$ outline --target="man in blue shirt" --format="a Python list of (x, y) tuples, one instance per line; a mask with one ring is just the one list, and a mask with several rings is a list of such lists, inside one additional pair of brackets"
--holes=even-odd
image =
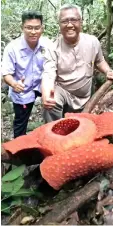
[(40, 88), (41, 82), (42, 77), (41, 77), (43, 69), (43, 56), (46, 46), (50, 45), (50, 41), (47, 37), (42, 37), (41, 35), (43, 31), (43, 17), (40, 13), (34, 12), (29, 11), (22, 14), (22, 25), (23, 35), (20, 37), (10, 42), (6, 47), (4, 51), (3, 57), (2, 68), (2, 75), (4, 76), (4, 80), (9, 86), (9, 95), (13, 102), (15, 116), (14, 121), (14, 138), (18, 137), (18, 136), (26, 134), (26, 131), (29, 118), (36, 96), (41, 96), (41, 92)]

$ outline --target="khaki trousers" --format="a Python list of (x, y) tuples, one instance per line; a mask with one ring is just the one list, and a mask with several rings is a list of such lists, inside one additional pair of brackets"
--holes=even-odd
[(55, 94), (56, 106), (50, 110), (44, 109), (43, 112), (43, 116), (45, 123), (46, 123), (57, 120), (63, 118), (65, 113), (68, 112), (81, 112), (83, 110), (83, 106), (82, 109), (77, 102), (77, 100), (75, 96), (73, 99), (73, 97), (69, 92), (65, 90), (61, 87), (57, 85), (55, 89)]

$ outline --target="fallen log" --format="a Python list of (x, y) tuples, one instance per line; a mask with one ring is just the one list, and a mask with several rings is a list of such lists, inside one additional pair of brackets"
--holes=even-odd
[(100, 114), (107, 111), (108, 113), (108, 111), (113, 112), (113, 89), (111, 90), (105, 94), (105, 95), (95, 106), (92, 111), (92, 113), (96, 114)]
[(105, 93), (113, 83), (113, 81), (111, 80), (107, 80), (96, 92), (86, 104), (84, 108), (83, 112), (91, 113), (91, 112), (100, 99), (104, 96)]
[(99, 105), (104, 105), (105, 104), (108, 108), (109, 106), (109, 105), (113, 104), (113, 89), (111, 90), (106, 94), (105, 95), (99, 102)]
[(42, 225), (47, 224), (45, 225), (56, 223), (60, 224), (61, 223), (68, 218), (71, 214), (75, 212), (81, 207), (88, 201), (93, 197), (97, 196), (98, 193), (100, 189), (100, 183), (96, 181), (94, 181), (86, 185), (82, 188), (79, 191), (75, 192), (66, 199), (56, 204), (54, 204), (52, 211), (48, 213), (41, 219), (37, 222), (37, 225)]
[[(58, 203), (56, 203), (52, 206), (52, 210), (36, 222), (36, 225), (45, 225), (62, 224), (60, 223), (67, 225), (75, 225), (80, 222), (78, 218), (77, 220), (78, 212), (84, 205), (89, 203), (92, 200), (96, 199), (98, 204), (99, 200), (101, 201), (101, 206), (107, 205), (106, 204), (107, 201), (109, 201), (111, 205), (112, 204), (112, 200), (109, 200), (109, 198), (105, 196), (102, 196), (104, 194), (103, 192), (105, 187), (104, 186), (102, 191), (102, 185), (106, 178), (108, 180), (108, 184), (106, 188), (109, 189), (110, 189), (113, 182), (113, 167), (105, 172), (104, 173), (104, 178), (103, 176), (99, 174), (83, 187), (81, 188), (77, 191), (75, 191), (69, 195), (70, 196), (63, 200)], [(101, 197), (104, 198), (103, 201), (97, 198), (101, 195)]]

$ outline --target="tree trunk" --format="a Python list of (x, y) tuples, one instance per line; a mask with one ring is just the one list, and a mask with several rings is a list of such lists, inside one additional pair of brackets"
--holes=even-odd
[(110, 53), (110, 47), (111, 39), (110, 41), (111, 36), (112, 22), (112, 0), (107, 0), (107, 34), (106, 41), (107, 39), (106, 43), (107, 41), (106, 45), (107, 55), (107, 58)]

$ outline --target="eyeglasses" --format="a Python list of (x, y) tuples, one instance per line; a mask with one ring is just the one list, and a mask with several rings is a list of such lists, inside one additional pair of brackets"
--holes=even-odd
[(82, 19), (79, 18), (70, 18), (68, 19), (60, 20), (60, 23), (64, 25), (68, 25), (69, 22), (74, 25), (79, 21)]
[(36, 31), (40, 30), (42, 26), (38, 25), (40, 26), (25, 26), (24, 28), (28, 30), (29, 31), (35, 30)]

